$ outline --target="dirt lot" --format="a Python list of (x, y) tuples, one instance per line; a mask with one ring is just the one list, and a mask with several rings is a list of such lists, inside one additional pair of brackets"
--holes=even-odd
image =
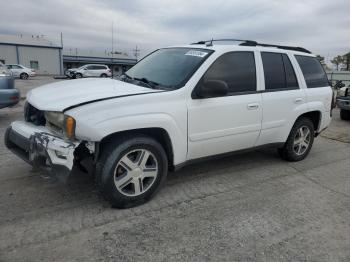
[[(0, 261), (229, 261), (350, 261), (350, 143), (350, 122), (339, 121), (339, 112), (335, 111), (332, 125), (322, 136), (317, 138), (309, 157), (302, 162), (290, 163), (282, 161), (273, 150), (261, 150), (190, 166), (170, 175), (167, 184), (154, 200), (142, 206), (124, 210), (111, 209), (97, 192), (92, 180), (84, 176), (76, 176), (67, 185), (63, 185), (43, 173), (32, 171), (31, 167), (12, 154), (0, 142)], [(23, 101), (18, 107), (0, 111), (0, 139), (2, 139), (6, 127), (11, 121), (22, 118)], [(36, 78), (27, 82), (17, 81), (17, 86), (22, 90), (28, 90), (39, 83), (53, 80)]]

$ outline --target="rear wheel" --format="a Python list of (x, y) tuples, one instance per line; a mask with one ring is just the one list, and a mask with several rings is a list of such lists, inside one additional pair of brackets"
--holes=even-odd
[(103, 75), (102, 73), (100, 77), (105, 78), (107, 77), (107, 74), (103, 73)]
[(29, 75), (26, 73), (21, 73), (20, 75), (20, 79), (21, 79), (25, 80), (29, 78)]
[(167, 175), (168, 165), (166, 154), (162, 146), (156, 140), (147, 136), (139, 135), (137, 136), (120, 138), (111, 142), (104, 148), (100, 159), (97, 165), (96, 179), (100, 190), (107, 200), (109, 200), (113, 207), (122, 208), (136, 206), (144, 203), (151, 199), (161, 187), (165, 180)]
[(343, 120), (350, 120), (350, 111), (348, 110), (341, 109), (340, 112), (340, 118)]
[(284, 146), (278, 149), (278, 152), (282, 158), (288, 161), (299, 161), (304, 159), (309, 153), (312, 147), (314, 139), (314, 126), (310, 119), (306, 118), (299, 118), (295, 123), (292, 129)]

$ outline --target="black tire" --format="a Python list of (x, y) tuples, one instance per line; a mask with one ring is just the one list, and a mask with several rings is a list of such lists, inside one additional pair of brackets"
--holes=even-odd
[(102, 73), (100, 77), (102, 78), (106, 78), (107, 76), (107, 74), (103, 73), (103, 75)]
[(340, 118), (343, 120), (350, 120), (350, 111), (348, 110), (341, 109), (340, 112)]
[(83, 75), (81, 73), (77, 73), (74, 75), (76, 80), (77, 79), (83, 78)]
[[(282, 159), (293, 162), (300, 161), (304, 159), (309, 153), (312, 147), (315, 135), (314, 126), (312, 122), (309, 118), (304, 118), (304, 117), (298, 119), (293, 126), (287, 139), (283, 147), (278, 149), (278, 152)], [(304, 127), (310, 131), (310, 133), (308, 147), (305, 146), (305, 151), (300, 154), (299, 155), (296, 151), (299, 147), (295, 145), (294, 144), (296, 138), (297, 138), (299, 130), (303, 127)]]
[(26, 73), (21, 73), (20, 75), (20, 79), (25, 80), (27, 80), (29, 77), (30, 76)]
[[(159, 190), (166, 180), (168, 168), (168, 162), (166, 153), (162, 146), (154, 138), (139, 134), (141, 135), (125, 136), (114, 139), (110, 141), (102, 148), (102, 152), (96, 167), (96, 180), (98, 188), (104, 197), (111, 203), (112, 207), (121, 208), (128, 208), (143, 204), (151, 199)], [(121, 159), (134, 150), (138, 150), (139, 149), (144, 149), (152, 153), (156, 159), (158, 168), (156, 177), (148, 189), (139, 195), (135, 196), (128, 196), (120, 192), (115, 185), (115, 174), (117, 166), (120, 162)]]

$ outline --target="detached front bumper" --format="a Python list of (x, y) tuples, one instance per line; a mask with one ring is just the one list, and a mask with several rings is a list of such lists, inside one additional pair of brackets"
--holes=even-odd
[(45, 168), (60, 176), (67, 178), (72, 170), (74, 162), (74, 151), (80, 142), (76, 142), (66, 141), (50, 133), (46, 127), (42, 126), (37, 126), (30, 123), (20, 121), (16, 121), (11, 124), (6, 131), (5, 136), (5, 144), (11, 151), (34, 167)]

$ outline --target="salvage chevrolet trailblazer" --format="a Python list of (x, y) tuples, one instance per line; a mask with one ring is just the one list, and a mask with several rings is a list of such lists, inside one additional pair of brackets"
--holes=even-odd
[(141, 204), (152, 198), (165, 181), (168, 171), (177, 169), (192, 161), (236, 151), (264, 146), (275, 146), (281, 157), (288, 161), (300, 161), (309, 154), (315, 138), (331, 122), (332, 100), (332, 91), (325, 73), (317, 58), (304, 48), (263, 44), (254, 41), (228, 39), (203, 41), (189, 45), (159, 49), (148, 55), (118, 79), (83, 79), (59, 82), (36, 88), (28, 94), (24, 111), (25, 121), (14, 121), (6, 131), (5, 140), (6, 146), (16, 154), (34, 166), (48, 167), (58, 176), (68, 176), (75, 167), (93, 173), (103, 195), (116, 207), (128, 207)]

